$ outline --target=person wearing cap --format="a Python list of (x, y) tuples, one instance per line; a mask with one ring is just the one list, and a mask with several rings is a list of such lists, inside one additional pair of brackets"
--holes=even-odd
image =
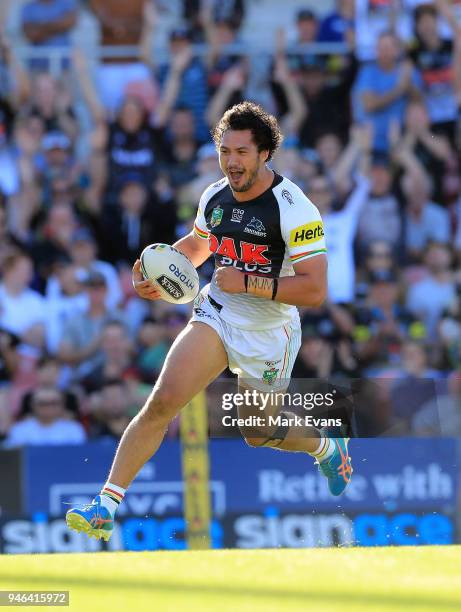
[(302, 9), (297, 13), (296, 24), (297, 35), (296, 42), (298, 44), (307, 44), (316, 42), (317, 38), (319, 23), (316, 14), (310, 9)]
[[(142, 56), (145, 63), (153, 70), (161, 88), (162, 99), (156, 114), (156, 125), (165, 126), (170, 118), (172, 109), (177, 106), (183, 106), (191, 109), (194, 115), (196, 130), (196, 138), (201, 142), (205, 142), (210, 135), (204, 117), (208, 101), (208, 87), (206, 70), (200, 58), (194, 56), (192, 44), (192, 32), (187, 26), (179, 26), (169, 32), (169, 51), (170, 61), (156, 66), (152, 57), (151, 46), (145, 43), (142, 48)], [(155, 35), (157, 26), (157, 18), (151, 14), (155, 9), (151, 5), (147, 10), (149, 18), (144, 20), (143, 40), (152, 41)]]

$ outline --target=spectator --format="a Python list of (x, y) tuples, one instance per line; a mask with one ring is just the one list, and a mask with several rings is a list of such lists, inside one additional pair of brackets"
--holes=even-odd
[(50, 275), (52, 266), (56, 261), (67, 257), (70, 249), (72, 237), (78, 229), (78, 219), (70, 203), (62, 203), (60, 204), (55, 204), (51, 207), (43, 220), (38, 226), (34, 241), (32, 243), (32, 250), (39, 274), (43, 282)]
[(338, 210), (334, 205), (334, 192), (325, 177), (320, 176), (313, 179), (310, 184), (308, 195), (316, 204), (322, 215), (325, 228), (325, 236), (329, 257), (328, 282), (330, 299), (334, 302), (347, 303), (353, 302), (355, 281), (355, 266), (353, 252), (353, 244), (360, 212), (365, 204), (369, 188), (367, 179), (362, 177), (342, 208)]
[(406, 201), (404, 216), (405, 237), (404, 237), (407, 255), (418, 261), (424, 253), (429, 242), (449, 243), (450, 238), (450, 222), (449, 213), (440, 206), (430, 200), (430, 187), (426, 177), (422, 176), (420, 180), (413, 180), (411, 176), (405, 175), (402, 180), (402, 191)]
[[(61, 387), (60, 381), (61, 369), (60, 364), (57, 359), (48, 355), (44, 355), (37, 363), (36, 378), (33, 388), (48, 388), (57, 389)], [(65, 417), (71, 419), (78, 421), (80, 413), (79, 399), (75, 392), (69, 389), (65, 390), (61, 390), (64, 406)], [(33, 414), (33, 401), (35, 390), (27, 391), (23, 396), (19, 410), (19, 418), (23, 419)]]
[[(414, 24), (415, 40), (410, 55), (416, 66), (420, 70), (422, 77), (422, 91), (430, 119), (432, 128), (436, 133), (446, 135), (453, 143), (455, 135), (455, 123), (458, 115), (459, 95), (461, 91), (461, 27), (449, 4), (446, 0), (436, 0), (434, 4), (423, 4), (415, 8), (414, 15)], [(438, 25), (438, 14), (444, 17), (451, 27), (453, 34), (453, 40), (440, 38)]]
[(410, 426), (412, 418), (425, 402), (436, 399), (436, 385), (435, 380), (441, 377), (440, 373), (429, 367), (427, 351), (423, 344), (413, 341), (407, 341), (402, 348), (402, 368), (392, 386), (390, 395), (392, 407), (393, 425), (401, 436), (410, 433)]
[(427, 272), (426, 276), (409, 287), (407, 297), (407, 306), (412, 313), (423, 321), (426, 327), (429, 339), (435, 342), (438, 320), (443, 311), (454, 301), (456, 296), (453, 276), (450, 270), (451, 254), (448, 245), (433, 242), (429, 245), (425, 254), (424, 261)]
[(195, 166), (197, 159), (197, 142), (195, 138), (195, 130), (194, 117), (192, 112), (188, 107), (177, 106), (172, 112), (169, 124), (163, 135), (162, 142), (162, 156), (164, 164), (163, 170), (160, 172), (160, 176), (168, 185), (170, 189), (175, 189), (179, 188), (194, 178), (196, 174)]
[(23, 109), (23, 114), (28, 117), (36, 117), (42, 121), (44, 133), (51, 132), (63, 132), (71, 139), (75, 138), (78, 133), (78, 126), (73, 106), (73, 99), (68, 83), (63, 79), (57, 80), (50, 74), (46, 72), (40, 72), (30, 76), (26, 74), (22, 79), (24, 83), (23, 87), (24, 91), (23, 97), (27, 102)]
[(371, 275), (378, 274), (396, 273), (396, 262), (395, 253), (390, 242), (383, 240), (377, 240), (371, 242), (368, 246), (362, 266), (358, 269), (358, 280), (356, 288), (356, 296), (358, 301), (367, 295), (369, 287), (368, 285)]
[[(156, 125), (163, 126), (167, 123), (172, 108), (178, 105), (190, 108), (194, 115), (197, 140), (203, 144), (209, 137), (209, 131), (204, 119), (206, 109), (208, 102), (208, 87), (206, 70), (200, 58), (194, 56), (191, 31), (183, 27), (172, 30), (169, 37), (169, 54), (171, 61), (155, 66), (152, 60), (152, 56), (149, 48), (145, 46), (142, 51), (144, 62), (152, 68), (161, 87), (163, 100), (163, 104), (157, 113)], [(152, 40), (157, 23), (145, 19), (144, 26), (145, 30), (143, 36), (144, 40)]]
[(149, 191), (156, 176), (160, 159), (158, 131), (151, 124), (147, 110), (142, 99), (136, 95), (131, 95), (124, 98), (114, 121), (110, 120), (96, 93), (88, 73), (88, 68), (84, 57), (79, 53), (75, 53), (74, 64), (81, 87), (95, 124), (95, 129), (92, 136), (92, 165), (91, 178), (105, 206), (112, 206), (116, 204), (118, 192), (120, 188), (120, 177), (124, 177), (129, 173), (135, 173), (140, 176), (144, 187)]
[(106, 210), (101, 218), (100, 234), (104, 257), (113, 264), (123, 263), (131, 267), (142, 249), (149, 244), (155, 242), (174, 242), (175, 210), (171, 201), (157, 207), (149, 198), (149, 194), (140, 178), (133, 174), (125, 177), (125, 183), (120, 190), (118, 205), (111, 210)]
[(460, 408), (461, 390), (459, 372), (454, 372), (448, 379), (448, 388), (446, 392), (440, 394), (424, 403), (412, 418), (412, 433), (419, 436), (427, 436), (434, 437), (438, 436), (457, 437), (461, 436), (461, 412)]
[(58, 260), (53, 264), (46, 288), (46, 306), (48, 315), (46, 322), (47, 350), (54, 355), (57, 351), (62, 338), (66, 323), (78, 312), (83, 312), (87, 308), (88, 299), (81, 281), (84, 273), (70, 260), (64, 257)]
[(456, 282), (456, 299), (448, 308), (444, 310), (438, 323), (438, 339), (440, 344), (437, 348), (440, 352), (440, 358), (441, 366), (446, 372), (458, 368), (461, 361), (461, 302), (460, 298), (461, 292), (460, 282)]
[(317, 41), (317, 39), (319, 24), (316, 14), (310, 9), (302, 9), (297, 13), (296, 20), (296, 31), (295, 44), (300, 45), (312, 43)]
[(372, 123), (374, 136), (373, 149), (384, 152), (388, 149), (390, 132), (393, 123), (402, 124), (407, 103), (413, 98), (419, 96), (419, 78), (408, 59), (400, 60), (401, 47), (400, 42), (393, 33), (387, 32), (380, 35), (377, 45), (377, 60), (361, 67), (353, 91), (354, 99), (355, 120), (361, 123), (368, 122)]
[(6, 199), (0, 191), (0, 270), (2, 270), (5, 260), (11, 255), (20, 251), (24, 250), (24, 246), (22, 242), (16, 238), (16, 236), (9, 230), (8, 217), (8, 212), (6, 203)]
[(32, 400), (32, 416), (25, 419), (13, 425), (10, 430), (5, 443), (6, 448), (29, 445), (80, 444), (86, 441), (86, 435), (82, 425), (66, 417), (62, 393), (53, 387), (40, 387), (34, 392)]
[(336, 0), (335, 5), (335, 10), (323, 18), (320, 24), (318, 35), (318, 42), (347, 42), (352, 45), (354, 38), (354, 27), (355, 5), (354, 0)]
[(245, 0), (227, 0), (224, 2), (213, 0), (206, 2), (199, 0), (184, 0), (183, 5), (183, 17), (188, 22), (192, 32), (194, 41), (201, 42), (203, 39), (203, 29), (208, 21), (219, 22), (225, 21), (230, 23), (235, 30), (239, 29), (245, 14)]
[(17, 335), (12, 333), (7, 330), (0, 327), (0, 389), (8, 385), (8, 384), (14, 376), (18, 369), (19, 361), (19, 356), (17, 348), (20, 343), (20, 339)]
[(0, 285), (0, 326), (6, 330), (18, 336), (24, 341), (34, 332), (34, 328), (44, 329), (44, 325), (46, 321), (46, 308), (44, 298), (34, 290), (29, 287), (33, 277), (33, 262), (26, 254), (19, 253), (12, 255), (5, 260), (3, 268), (3, 279)]
[(364, 253), (372, 242), (383, 240), (390, 243), (395, 250), (400, 243), (402, 226), (399, 203), (393, 189), (393, 178), (390, 161), (386, 155), (375, 154), (371, 163), (369, 196), (365, 204), (358, 224), (357, 241), (360, 253)]
[[(29, 43), (35, 46), (48, 47), (65, 47), (70, 45), (70, 32), (75, 25), (77, 20), (77, 5), (76, 0), (33, 0), (23, 5), (21, 19), (23, 32)], [(48, 62), (41, 60), (36, 60), (31, 63), (32, 67), (46, 68)]]
[(293, 378), (307, 379), (341, 378), (353, 378), (359, 376), (358, 364), (353, 353), (351, 339), (346, 335), (341, 335), (340, 331), (332, 321), (327, 318), (320, 320), (316, 329), (303, 322), (303, 337), (299, 355), (292, 373)]
[(217, 21), (214, 20), (211, 5), (208, 5), (203, 12), (203, 17), (202, 21), (205, 28), (206, 40), (208, 47), (206, 62), (208, 73), (208, 84), (211, 97), (220, 85), (224, 75), (231, 67), (241, 62), (241, 58), (232, 47), (239, 46), (238, 33), (235, 22), (232, 18), (221, 18)]
[[(357, 64), (353, 56), (347, 58), (346, 67), (342, 74), (335, 76), (333, 81), (327, 70), (327, 65), (324, 57), (310, 54), (306, 56), (297, 78), (306, 107), (306, 115), (299, 134), (301, 144), (305, 147), (313, 148), (318, 137), (328, 131), (336, 133), (342, 140), (347, 141), (351, 120), (348, 104), (350, 93), (355, 77), (357, 69)], [(342, 100), (344, 104), (338, 105), (338, 100)], [(283, 109), (283, 100), (279, 104)]]
[[(110, 309), (119, 307), (122, 297), (122, 293), (118, 276), (115, 268), (110, 263), (97, 259), (97, 252), (98, 246), (95, 237), (89, 229), (83, 227), (76, 230), (71, 239), (69, 250), (71, 261), (74, 265), (74, 276), (76, 281), (92, 270), (99, 272), (105, 277), (108, 289), (107, 296), (107, 307)], [(62, 295), (62, 290), (60, 281), (55, 275), (48, 278), (46, 289), (46, 295), (48, 299), (54, 299)]]
[(73, 369), (69, 372), (71, 380), (80, 380), (86, 376), (103, 362), (103, 355), (101, 349), (101, 334), (107, 322), (111, 320), (125, 321), (121, 312), (107, 309), (106, 304), (107, 287), (105, 277), (97, 271), (91, 271), (84, 280), (85, 286), (88, 293), (88, 308), (83, 312), (75, 313), (74, 317), (66, 322), (58, 352), (59, 359), (65, 364)]
[[(390, 268), (374, 265), (374, 269), (369, 272), (367, 279), (366, 292), (362, 303), (358, 299), (354, 306), (354, 310), (356, 325), (356, 334), (361, 336), (361, 343), (359, 353), (361, 360), (371, 366), (370, 375), (378, 375), (389, 365), (395, 364), (400, 360), (401, 346), (403, 342), (415, 335), (424, 333), (414, 316), (401, 303), (401, 288), (396, 275)], [(379, 248), (379, 243), (375, 243), (375, 249)]]
[(119, 378), (114, 377), (105, 379), (100, 390), (96, 393), (92, 399), (93, 403), (92, 417), (90, 427), (90, 437), (99, 439), (107, 437), (119, 440), (131, 419), (128, 409), (130, 401), (130, 395), (129, 390), (125, 382)]
[(160, 371), (169, 348), (169, 344), (167, 341), (164, 326), (151, 317), (146, 317), (139, 329), (138, 336), (138, 340), (140, 348), (137, 362), (137, 366), (145, 382), (151, 382), (157, 378)]
[[(101, 44), (106, 47), (129, 46), (136, 46), (141, 43), (143, 20), (143, 15), (148, 15), (147, 10), (154, 7), (154, 3), (149, 0), (133, 0), (129, 2), (121, 2), (117, 0), (89, 0), (88, 4), (99, 22), (101, 34)], [(112, 112), (118, 108), (130, 84), (141, 84), (149, 81), (149, 72), (147, 68), (139, 59), (137, 54), (133, 57), (121, 57), (115, 54), (114, 56), (104, 56), (98, 70), (98, 87), (103, 106), (107, 111)]]
[(330, 178), (333, 179), (332, 173), (334, 173), (334, 169), (340, 158), (341, 153), (343, 149), (343, 145), (337, 133), (331, 132), (326, 132), (324, 134), (320, 134), (315, 143), (315, 150), (322, 168), (322, 172)]
[(448, 167), (453, 164), (455, 156), (447, 137), (433, 132), (430, 125), (429, 118), (425, 104), (421, 101), (412, 101), (407, 107), (405, 118), (404, 144), (411, 150), (423, 166), (430, 179), (433, 186), (433, 196), (436, 201), (445, 204), (446, 200), (446, 191), (444, 178)]
[(134, 350), (132, 341), (128, 335), (127, 329), (124, 324), (119, 321), (115, 320), (106, 323), (101, 333), (100, 349), (101, 351), (101, 361), (94, 370), (90, 371), (82, 381), (85, 390), (89, 392), (99, 389), (105, 379), (116, 378), (124, 379), (130, 375), (135, 376), (137, 374), (132, 367)]
[(222, 175), (219, 165), (218, 157), (215, 145), (211, 143), (207, 143), (200, 148), (197, 155), (197, 177), (182, 187), (178, 194), (179, 215), (186, 218), (191, 224), (197, 207), (197, 203), (200, 199), (200, 195), (208, 185), (220, 179)]

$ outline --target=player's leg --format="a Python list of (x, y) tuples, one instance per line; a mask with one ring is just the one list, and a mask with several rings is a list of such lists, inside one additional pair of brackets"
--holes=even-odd
[[(288, 387), (292, 369), (301, 343), (301, 335), (298, 320), (294, 319), (291, 323), (280, 328), (261, 332), (246, 332), (245, 336), (240, 336), (233, 330), (233, 343), (228, 347), (230, 368), (239, 375), (240, 384), (250, 390), (262, 393), (260, 399), (239, 408), (239, 417), (263, 414), (260, 410), (261, 402), (271, 389), (281, 392)], [(340, 495), (350, 481), (352, 472), (351, 461), (348, 452), (348, 438), (330, 438), (323, 432), (315, 428), (296, 421), (296, 415), (284, 404), (280, 405), (277, 401), (264, 402), (264, 427), (254, 435), (253, 431), (247, 429), (242, 432), (248, 444), (255, 447), (264, 446), (287, 451), (308, 453), (315, 458), (323, 474), (327, 477), (330, 490), (334, 495)], [(269, 419), (269, 415), (280, 417), (280, 421), (275, 423)], [(264, 386), (267, 390), (264, 394)]]
[(166, 358), (163, 368), (151, 394), (141, 410), (128, 426), (120, 442), (108, 480), (126, 489), (140, 469), (159, 447), (169, 423), (184, 406), (222, 372), (227, 365), (227, 355), (219, 335), (211, 326), (194, 321), (186, 327), (175, 340)]
[(94, 502), (85, 509), (71, 509), (67, 514), (67, 522), (70, 527), (97, 537), (109, 538), (113, 528), (113, 516), (118, 503), (123, 497), (124, 490), (128, 487), (141, 468), (157, 450), (163, 439), (168, 424), (183, 407), (223, 371), (227, 365), (227, 355), (219, 335), (212, 326), (199, 322), (191, 322), (178, 336), (170, 349), (159, 377), (150, 396), (138, 414), (131, 422), (125, 431), (119, 444), (106, 486), (103, 490), (104, 494), (96, 497)]

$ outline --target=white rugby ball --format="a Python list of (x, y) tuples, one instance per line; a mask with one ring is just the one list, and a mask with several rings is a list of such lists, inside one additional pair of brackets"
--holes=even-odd
[(144, 278), (152, 280), (159, 288), (163, 299), (168, 302), (176, 304), (184, 304), (192, 301), (197, 295), (199, 291), (199, 278), (196, 270), (191, 261), (182, 253), (173, 247), (169, 245), (161, 243), (155, 243), (145, 247), (140, 256), (141, 266), (141, 270)]

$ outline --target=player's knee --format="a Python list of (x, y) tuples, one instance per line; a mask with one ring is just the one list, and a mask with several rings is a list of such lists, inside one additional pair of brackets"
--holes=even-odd
[(244, 438), (247, 444), (252, 447), (259, 447), (264, 445), (265, 441), (268, 438), (261, 437), (257, 438), (251, 437), (246, 437)]
[(166, 425), (173, 419), (177, 412), (177, 409), (174, 392), (166, 387), (162, 388), (154, 389), (145, 404), (144, 409), (144, 414), (151, 420), (157, 422), (161, 425)]

